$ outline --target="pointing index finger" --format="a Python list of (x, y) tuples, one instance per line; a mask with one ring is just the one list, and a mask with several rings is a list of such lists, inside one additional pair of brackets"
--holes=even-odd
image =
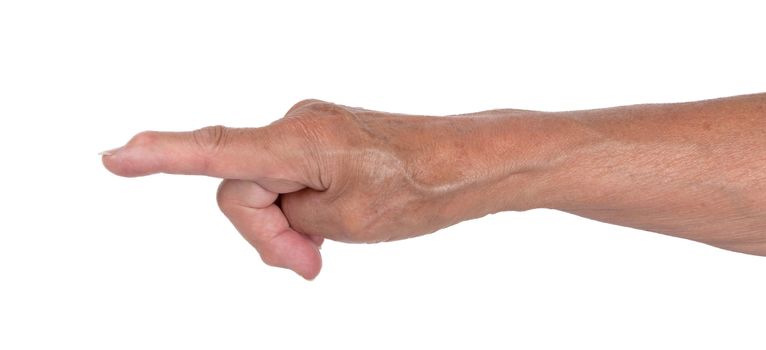
[(195, 175), (204, 175), (221, 178), (242, 179), (272, 178), (299, 182), (304, 176), (293, 169), (301, 169), (294, 163), (302, 161), (296, 150), (285, 149), (285, 142), (272, 143), (273, 137), (267, 128), (228, 128), (221, 126), (212, 126), (189, 132), (164, 132), (148, 131), (137, 134), (124, 146), (114, 150), (105, 152), (102, 159), (105, 167), (117, 175), (131, 177), (161, 173)]

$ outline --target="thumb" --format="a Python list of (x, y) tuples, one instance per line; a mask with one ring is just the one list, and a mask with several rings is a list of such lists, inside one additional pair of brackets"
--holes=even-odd
[(212, 126), (189, 132), (165, 132), (147, 131), (135, 135), (126, 145), (113, 150), (102, 152), (102, 160), (105, 167), (116, 175), (131, 177), (162, 173), (196, 175), (204, 175), (221, 178), (249, 180), (264, 179), (276, 179), (292, 181), (306, 184), (307, 175), (300, 171), (309, 168), (300, 164), (306, 161), (300, 146), (290, 142), (290, 135), (275, 135), (274, 127), (252, 128), (229, 128), (221, 126)]

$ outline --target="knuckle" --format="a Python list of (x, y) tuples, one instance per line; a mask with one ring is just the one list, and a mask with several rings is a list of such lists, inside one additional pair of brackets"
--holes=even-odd
[(340, 153), (333, 153), (332, 150), (343, 147), (343, 135), (337, 126), (332, 124), (329, 119), (293, 115), (295, 116), (282, 119), (278, 124), (272, 125), (269, 129), (280, 149), (288, 151), (296, 161), (292, 163), (301, 168), (302, 175), (307, 176), (301, 180), (311, 184), (313, 188), (325, 188), (331, 181), (333, 169), (333, 160), (340, 156)]
[(313, 143), (319, 143), (326, 141), (340, 140), (348, 136), (348, 132), (356, 128), (354, 124), (355, 119), (352, 114), (335, 105), (322, 103), (322, 105), (316, 105), (303, 109), (284, 118), (279, 121), (279, 127), (287, 134), (296, 136), (302, 140), (307, 140)]
[(290, 108), (286, 114), (287, 115), (289, 115), (310, 105), (317, 104), (327, 103), (327, 102), (316, 99), (305, 99), (296, 103)]
[(261, 259), (266, 265), (273, 266), (279, 266), (279, 260), (277, 256), (273, 251), (266, 249), (260, 249), (259, 252)]
[(139, 133), (134, 136), (129, 140), (128, 145), (133, 147), (140, 146), (147, 146), (153, 144), (157, 141), (158, 137), (158, 133), (153, 131), (144, 131)]
[(220, 124), (215, 126), (211, 126), (198, 129), (192, 132), (192, 138), (195, 145), (202, 151), (206, 153), (214, 153), (224, 146), (227, 140), (228, 133), (228, 129)]
[(216, 200), (219, 207), (222, 211), (226, 211), (231, 202), (228, 196), (228, 187), (229, 180), (223, 180), (219, 186), (216, 195)]

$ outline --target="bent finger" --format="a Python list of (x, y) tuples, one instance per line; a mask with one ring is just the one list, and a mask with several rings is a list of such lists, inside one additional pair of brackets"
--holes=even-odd
[(222, 211), (246, 240), (254, 246), (265, 263), (272, 266), (287, 268), (310, 280), (316, 277), (321, 269), (321, 256), (318, 249), (319, 244), (310, 238), (297, 232), (290, 228), (286, 218), (278, 206), (273, 203), (278, 194), (267, 190), (253, 182), (238, 180), (224, 180), (219, 188), (218, 195), (218, 202)]

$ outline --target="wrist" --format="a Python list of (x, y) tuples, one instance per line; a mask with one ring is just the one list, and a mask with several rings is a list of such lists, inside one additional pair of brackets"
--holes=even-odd
[(486, 202), (482, 207), (486, 210), (481, 215), (503, 211), (520, 211), (538, 208), (554, 208), (572, 192), (567, 186), (567, 170), (574, 157), (597, 140), (571, 113), (556, 113), (512, 110), (497, 110), (478, 113), (470, 116), (471, 122), (479, 125), (481, 137), (472, 143), (475, 160), (466, 165), (471, 168), (463, 171), (478, 177), (478, 181), (481, 185), (479, 191)]
[(520, 211), (537, 208), (551, 208), (562, 192), (558, 177), (566, 173), (562, 170), (572, 152), (588, 141), (581, 125), (568, 114), (510, 110), (496, 110), (445, 117), (420, 117), (382, 114), (371, 120), (370, 130), (375, 130), (376, 139), (386, 140), (378, 145), (384, 148), (380, 154), (395, 154), (418, 200), (414, 207), (423, 207), (439, 214), (433, 221), (446, 225), (502, 211)]

